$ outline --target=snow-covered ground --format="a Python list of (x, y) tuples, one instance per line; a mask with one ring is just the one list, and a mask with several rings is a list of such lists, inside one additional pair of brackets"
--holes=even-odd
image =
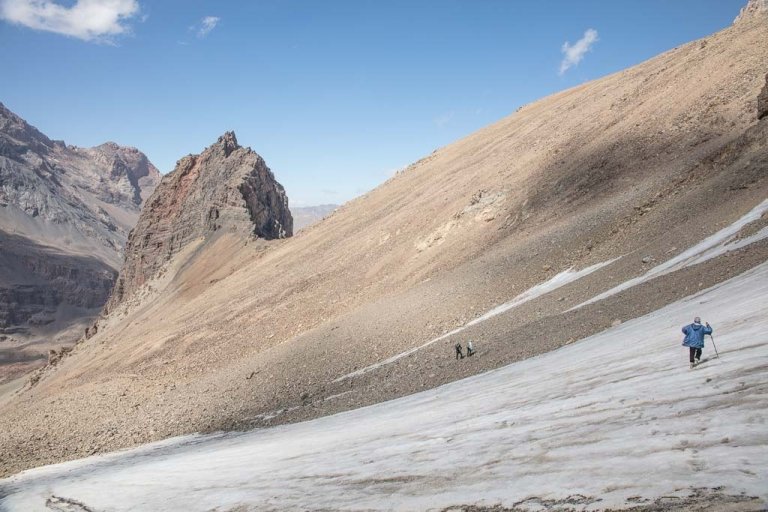
[[(574, 508), (593, 509), (626, 505), (626, 500), (685, 494), (693, 487), (721, 487), (729, 494), (745, 493), (768, 499), (768, 262), (747, 273), (664, 308), (558, 350), (412, 396), (308, 422), (236, 434), (183, 437), (135, 449), (27, 471), (0, 482), (0, 509), (10, 511), (85, 510), (56, 500), (75, 500), (94, 510), (227, 510), (241, 505), (258, 510), (370, 509), (425, 510), (460, 504), (516, 504), (536, 510), (544, 499), (562, 499), (578, 494), (585, 496)], [(686, 350), (680, 346), (680, 328), (696, 315), (712, 323), (720, 355), (689, 371)], [(705, 358), (714, 355), (708, 338)]]

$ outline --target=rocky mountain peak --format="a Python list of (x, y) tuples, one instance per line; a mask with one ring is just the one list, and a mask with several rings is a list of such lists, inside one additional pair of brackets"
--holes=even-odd
[[(117, 151), (121, 149), (122, 147), (118, 144), (112, 141), (108, 141), (104, 143), (103, 143), (98, 146), (96, 146), (96, 148), (104, 151)], [(126, 147), (122, 149), (131, 149), (135, 150), (135, 148), (130, 148)]]
[(753, 19), (758, 16), (768, 16), (768, 0), (748, 0), (747, 5), (741, 9), (739, 15), (735, 18), (734, 23), (735, 24), (751, 19)]
[(228, 232), (244, 237), (254, 236), (266, 239), (288, 238), (293, 232), (293, 222), (285, 192), (261, 157), (249, 148), (239, 146), (234, 132), (227, 132), (199, 155), (190, 155), (179, 160), (175, 169), (165, 176), (145, 205), (137, 224), (129, 237), (126, 249), (126, 260), (106, 309), (106, 313), (157, 274), (176, 254), (193, 241), (206, 239), (219, 232)]
[(223, 135), (219, 137), (215, 146), (221, 148), (226, 156), (228, 156), (234, 151), (240, 148), (234, 131), (226, 131)]

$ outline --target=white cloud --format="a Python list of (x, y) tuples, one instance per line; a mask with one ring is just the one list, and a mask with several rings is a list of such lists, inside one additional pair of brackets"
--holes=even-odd
[(0, 18), (9, 22), (25, 26), (37, 30), (47, 31), (89, 41), (109, 42), (113, 36), (131, 32), (126, 22), (139, 13), (139, 5), (137, 0), (77, 0), (74, 5), (66, 6), (50, 0), (0, 0)]
[(561, 48), (564, 57), (560, 65), (559, 74), (562, 75), (570, 68), (576, 66), (584, 57), (587, 52), (591, 50), (592, 45), (598, 40), (598, 32), (591, 28), (585, 31), (584, 36), (573, 45), (566, 41)]
[(220, 18), (215, 16), (205, 16), (201, 21), (198, 27), (197, 32), (198, 37), (202, 38), (207, 36), (218, 24), (220, 22)]

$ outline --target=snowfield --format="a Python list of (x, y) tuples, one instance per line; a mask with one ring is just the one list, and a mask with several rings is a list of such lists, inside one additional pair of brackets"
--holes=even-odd
[[(171, 511), (237, 510), (436, 510), (458, 504), (507, 505), (541, 509), (543, 500), (570, 500), (576, 509), (591, 510), (626, 506), (662, 496), (681, 496), (698, 487), (724, 487), (723, 492), (768, 498), (768, 262), (747, 273), (654, 312), (558, 350), (432, 390), (377, 405), (311, 421), (248, 432), (178, 438), (130, 450), (30, 470), (0, 481), (0, 509), (10, 511), (65, 510), (167, 510)], [(715, 359), (710, 338), (705, 349), (706, 362), (690, 371), (680, 329), (696, 315), (712, 323), (720, 357)]]

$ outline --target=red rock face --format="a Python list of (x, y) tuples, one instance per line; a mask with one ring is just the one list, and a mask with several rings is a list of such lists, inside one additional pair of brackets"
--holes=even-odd
[(105, 311), (107, 313), (150, 279), (177, 253), (192, 241), (206, 237), (220, 230), (237, 233), (245, 237), (255, 236), (267, 239), (285, 238), (293, 234), (293, 222), (285, 192), (261, 157), (250, 149), (239, 146), (234, 133), (228, 132), (200, 155), (190, 155), (180, 159), (174, 171), (165, 176), (143, 208), (139, 221), (130, 235), (126, 249), (126, 260)]

